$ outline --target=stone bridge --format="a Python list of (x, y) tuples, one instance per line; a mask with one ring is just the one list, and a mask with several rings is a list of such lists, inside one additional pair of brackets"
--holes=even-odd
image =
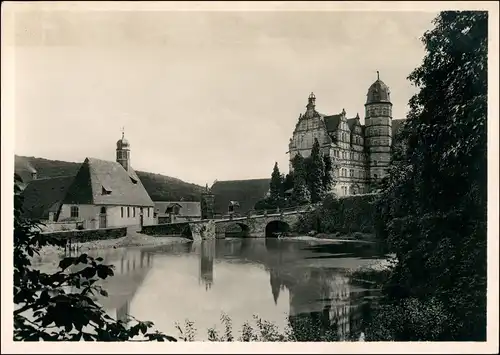
[(153, 225), (143, 227), (142, 233), (150, 235), (174, 235), (187, 237), (194, 240), (221, 238), (228, 236), (253, 238), (274, 237), (279, 233), (288, 233), (298, 221), (300, 216), (312, 208), (310, 207), (299, 210), (291, 211), (285, 211), (274, 213), (266, 213), (258, 215), (252, 215), (222, 219), (193, 221)]

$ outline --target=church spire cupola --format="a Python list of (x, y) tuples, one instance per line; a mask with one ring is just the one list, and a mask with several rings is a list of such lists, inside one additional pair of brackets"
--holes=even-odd
[(116, 161), (122, 165), (124, 169), (128, 171), (130, 168), (130, 145), (128, 141), (124, 136), (124, 128), (122, 128), (122, 135), (121, 139), (117, 141), (116, 146)]
[(308, 103), (306, 107), (307, 109), (306, 114), (308, 117), (312, 117), (314, 115), (315, 109), (315, 104), (316, 98), (313, 92), (312, 91), (308, 98)]

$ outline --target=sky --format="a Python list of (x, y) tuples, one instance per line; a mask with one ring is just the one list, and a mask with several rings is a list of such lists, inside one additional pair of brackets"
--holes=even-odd
[(259, 11), (24, 11), (15, 14), (14, 61), (14, 84), (15, 154), (76, 162), (82, 162), (87, 156), (114, 161), (116, 142), (121, 136), (122, 126), (131, 146), (131, 163), (134, 169), (167, 175), (204, 186), (218, 180), (269, 178), (275, 161), (283, 173), (288, 171), (287, 147), (299, 115), (304, 112), (309, 92), (315, 92), (318, 112), (335, 115), (345, 109), (348, 117), (363, 116), (367, 89), (376, 79), (379, 70), (381, 79), (390, 87), (394, 118), (405, 118), (408, 109), (407, 103), (416, 90), (406, 78), (421, 63), (425, 52), (420, 37), (431, 28), (436, 12)]

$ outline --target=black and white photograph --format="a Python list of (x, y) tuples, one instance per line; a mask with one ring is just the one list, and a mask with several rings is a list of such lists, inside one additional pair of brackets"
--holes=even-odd
[(437, 353), (494, 353), (498, 351), (498, 74), (498, 2), (411, 2), (283, 1), (279, 2), (73, 1), (4, 1), (2, 11), (2, 353), (166, 353), (170, 352), (251, 353), (418, 353), (425, 350)]

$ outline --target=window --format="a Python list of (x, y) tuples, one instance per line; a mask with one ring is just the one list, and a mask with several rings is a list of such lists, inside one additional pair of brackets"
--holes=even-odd
[(352, 177), (354, 176), (354, 171), (355, 170), (351, 169), (349, 171), (349, 176)]
[(127, 206), (127, 218), (130, 218), (130, 208), (131, 207)]
[(100, 213), (102, 214), (106, 214), (106, 206), (105, 208), (104, 206), (100, 208)]
[(70, 209), (70, 214), (71, 218), (78, 218), (79, 216), (79, 210), (78, 206), (71, 206)]
[(124, 216), (124, 207), (121, 207), (121, 218), (125, 217)]
[(136, 208), (134, 207), (132, 207), (133, 211), (133, 216), (135, 219), (136, 215)]
[(147, 217), (150, 217), (150, 208), (147, 208)]

